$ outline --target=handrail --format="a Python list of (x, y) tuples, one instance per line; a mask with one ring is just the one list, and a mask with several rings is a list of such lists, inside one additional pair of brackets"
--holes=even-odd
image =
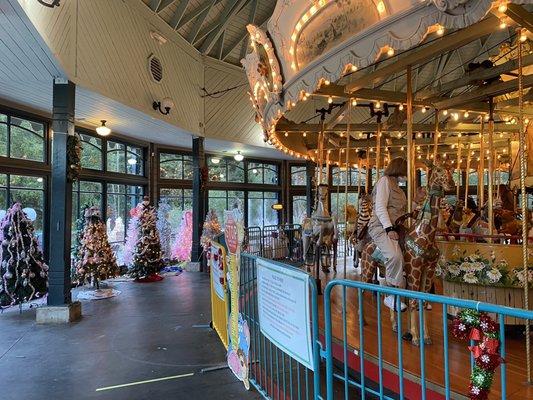
[(449, 305), (461, 308), (469, 308), (481, 312), (504, 314), (512, 317), (533, 320), (533, 310), (529, 310), (514, 308), (476, 301), (449, 297), (430, 293), (426, 293), (391, 287), (349, 280), (340, 279), (336, 279), (329, 282), (325, 289), (324, 298), (329, 298), (331, 292), (334, 286), (345, 286), (365, 290), (415, 299), (436, 303)]

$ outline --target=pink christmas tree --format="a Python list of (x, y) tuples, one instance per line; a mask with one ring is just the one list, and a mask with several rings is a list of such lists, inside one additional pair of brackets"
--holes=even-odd
[(126, 231), (127, 236), (124, 248), (123, 255), (123, 264), (126, 266), (130, 266), (132, 263), (135, 250), (135, 246), (137, 242), (139, 235), (139, 220), (140, 210), (139, 205), (130, 210), (130, 219), (128, 224), (127, 233)]
[(173, 259), (180, 261), (190, 261), (192, 246), (192, 210), (186, 210), (183, 214), (181, 223), (178, 232), (175, 243), (173, 247), (172, 252)]

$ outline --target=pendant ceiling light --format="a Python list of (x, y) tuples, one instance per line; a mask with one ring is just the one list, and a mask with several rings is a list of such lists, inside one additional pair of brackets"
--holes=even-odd
[(111, 133), (111, 129), (104, 124), (106, 124), (106, 120), (101, 120), (101, 126), (98, 126), (96, 129), (97, 134), (101, 136), (107, 136)]
[(242, 152), (238, 151), (237, 154), (234, 155), (234, 159), (239, 162), (243, 160), (244, 158), (244, 156), (240, 153)]

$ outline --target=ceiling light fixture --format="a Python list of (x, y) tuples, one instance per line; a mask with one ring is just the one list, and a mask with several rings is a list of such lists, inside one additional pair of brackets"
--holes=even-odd
[(211, 159), (211, 163), (215, 164), (216, 165), (220, 163), (220, 158), (216, 157), (212, 157)]
[(234, 159), (239, 162), (242, 161), (243, 161), (244, 157), (241, 153), (242, 152), (238, 151), (237, 154), (234, 155)]
[(96, 129), (96, 133), (101, 136), (107, 136), (111, 133), (111, 129), (104, 124), (106, 124), (106, 120), (101, 120), (101, 126), (98, 126)]

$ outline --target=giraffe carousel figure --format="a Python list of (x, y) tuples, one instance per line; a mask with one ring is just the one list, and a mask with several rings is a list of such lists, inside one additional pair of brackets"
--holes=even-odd
[(330, 215), (327, 209), (328, 189), (327, 185), (322, 184), (318, 186), (317, 195), (317, 203), (314, 211), (310, 218), (305, 218), (303, 222), (303, 238), (302, 236), (304, 261), (308, 270), (311, 270), (313, 265), (320, 266), (323, 272), (330, 272), (330, 267), (332, 262), (334, 271), (336, 271), (336, 267), (338, 232), (336, 219)]
[[(435, 243), (435, 238), (438, 226), (440, 202), (446, 191), (452, 190), (454, 183), (449, 165), (428, 163), (430, 173), (428, 184), (428, 194), (416, 216), (416, 220), (409, 229), (403, 228), (403, 223), (409, 218), (415, 216), (410, 214), (403, 215), (396, 219), (394, 226), (398, 229), (403, 257), (403, 269), (405, 277), (405, 288), (413, 291), (428, 292), (431, 288), (439, 255), (439, 251)], [(374, 242), (369, 242), (363, 250), (361, 257), (362, 273), (362, 281), (371, 283), (376, 271), (385, 261), (379, 249)], [(412, 343), (418, 346), (420, 342), (418, 327), (419, 316), (417, 312), (424, 312), (424, 310), (418, 310), (418, 303), (415, 299), (409, 302), (410, 320), (410, 335)], [(424, 318), (424, 336), (423, 340), (425, 344), (431, 344), (430, 332), (427, 325), (427, 318)], [(396, 319), (396, 313), (391, 308), (390, 315), (393, 330), (397, 330)]]

